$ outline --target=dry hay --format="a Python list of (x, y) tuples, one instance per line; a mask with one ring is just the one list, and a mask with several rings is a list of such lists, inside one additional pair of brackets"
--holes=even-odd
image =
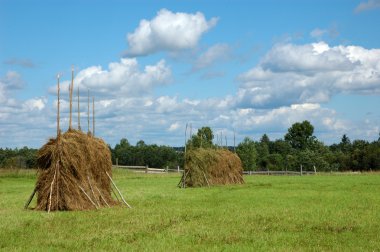
[(180, 183), (184, 187), (199, 187), (211, 185), (239, 184), (243, 184), (244, 182), (242, 174), (243, 174), (242, 164), (240, 158), (235, 154), (225, 149), (212, 149), (196, 148), (198, 149), (191, 150), (187, 152), (185, 160), (185, 169)]
[(49, 211), (62, 210), (78, 210), (93, 209), (116, 204), (111, 195), (111, 182), (106, 172), (112, 177), (112, 166), (110, 150), (104, 141), (74, 129), (71, 129), (55, 139), (51, 139), (38, 151), (38, 163), (39, 169), (36, 187), (37, 197), (37, 204), (36, 209)]

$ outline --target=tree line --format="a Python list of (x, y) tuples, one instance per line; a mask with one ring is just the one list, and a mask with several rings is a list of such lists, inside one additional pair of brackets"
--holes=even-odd
[(242, 161), (245, 170), (300, 170), (301, 166), (306, 170), (314, 170), (314, 168), (320, 171), (363, 171), (380, 170), (380, 137), (377, 141), (370, 142), (363, 140), (357, 140), (351, 141), (345, 133), (342, 137), (340, 143), (334, 144), (327, 146), (313, 135), (314, 131), (314, 127), (308, 121), (304, 121), (293, 124), (288, 130), (283, 139), (279, 139), (271, 141), (265, 133), (258, 141), (254, 141), (247, 136), (238, 146), (236, 151)]
[[(211, 128), (206, 126), (199, 129), (197, 133), (189, 137), (186, 143), (186, 149), (199, 148), (226, 148), (236, 152), (242, 161), (244, 170), (280, 170), (299, 171), (301, 166), (305, 170), (332, 171), (363, 171), (380, 170), (380, 135), (378, 140), (371, 142), (360, 140), (351, 141), (347, 135), (343, 135), (340, 142), (329, 146), (318, 140), (314, 135), (314, 128), (309, 121), (302, 121), (292, 125), (282, 139), (271, 140), (265, 133), (257, 142), (248, 136), (236, 146), (223, 146), (222, 141), (215, 141)], [(178, 166), (183, 167), (185, 147), (160, 146), (155, 144), (149, 145), (141, 140), (132, 146), (127, 139), (123, 138), (114, 148), (109, 146), (113, 164), (140, 166), (163, 168), (167, 167), (174, 168)], [(37, 168), (37, 150), (24, 147), (20, 149), (0, 149), (0, 168)]]

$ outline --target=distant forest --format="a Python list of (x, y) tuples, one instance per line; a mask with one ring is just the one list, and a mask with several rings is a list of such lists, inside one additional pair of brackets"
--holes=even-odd
[[(242, 161), (244, 170), (299, 170), (302, 164), (303, 170), (310, 170), (325, 171), (370, 171), (380, 170), (380, 134), (378, 140), (371, 142), (363, 140), (355, 140), (351, 141), (347, 135), (343, 135), (339, 143), (328, 146), (317, 139), (314, 135), (314, 127), (307, 120), (293, 124), (282, 139), (272, 140), (265, 134), (257, 141), (247, 137), (236, 146), (219, 146), (214, 143), (214, 135), (210, 127), (203, 127), (187, 141), (186, 148), (227, 148), (237, 153)], [(159, 146), (155, 144), (148, 145), (142, 140), (133, 146), (124, 138), (113, 148), (109, 146), (112, 156), (112, 162), (121, 165), (137, 165), (161, 168), (169, 167), (173, 168), (178, 166), (183, 167), (185, 147), (179, 147)], [(24, 147), (20, 149), (0, 148), (0, 168), (37, 168), (37, 150)]]

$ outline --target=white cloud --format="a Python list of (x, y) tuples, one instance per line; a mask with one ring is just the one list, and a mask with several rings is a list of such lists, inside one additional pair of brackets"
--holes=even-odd
[[(83, 88), (88, 89), (93, 93), (97, 93), (104, 96), (124, 96), (122, 97), (133, 96), (151, 93), (154, 87), (167, 84), (171, 79), (171, 71), (163, 59), (154, 65), (147, 65), (142, 72), (140, 69), (137, 60), (134, 58), (125, 58), (120, 60), (120, 62), (113, 62), (108, 65), (108, 70), (104, 70), (101, 66), (92, 66), (82, 70), (74, 77), (74, 85), (79, 85), (81, 89)], [(64, 81), (61, 86), (62, 92), (67, 92), (70, 81)], [(56, 86), (50, 88), (50, 92), (55, 94)]]
[(365, 2), (361, 2), (355, 9), (355, 12), (358, 13), (365, 11), (374, 9), (379, 8), (380, 8), (380, 0), (369, 0)]
[(241, 106), (248, 106), (265, 107), (270, 108), (300, 103), (321, 103), (329, 101), (332, 96), (339, 93), (376, 94), (380, 94), (380, 49), (367, 49), (357, 46), (337, 46), (331, 47), (323, 42), (303, 45), (285, 44), (275, 45), (263, 58), (259, 64), (250, 70), (240, 75), (239, 79), (242, 83), (238, 92), (238, 100)]
[(198, 57), (193, 66), (193, 69), (196, 70), (202, 69), (206, 67), (208, 67), (218, 62), (224, 61), (230, 58), (231, 54), (231, 49), (229, 45), (227, 44), (216, 44), (207, 49), (207, 50)]
[(174, 122), (176, 123), (171, 124), (168, 130), (168, 131), (173, 132), (171, 131), (176, 131), (178, 128), (179, 130), (180, 124), (179, 122)]
[(23, 88), (25, 83), (20, 74), (15, 71), (8, 71), (4, 77), (0, 79), (0, 86), (3, 86), (3, 88), (8, 90), (19, 89)]
[(134, 56), (145, 55), (160, 51), (176, 51), (186, 49), (190, 49), (196, 47), (202, 35), (217, 24), (217, 18), (213, 18), (207, 21), (203, 13), (199, 12), (192, 14), (180, 12), (175, 13), (162, 8), (152, 20), (141, 20), (139, 25), (134, 32), (127, 35), (127, 39), (129, 48), (126, 53), (127, 56)]
[(31, 110), (36, 110), (40, 111), (44, 109), (47, 102), (47, 99), (45, 98), (33, 98), (35, 99), (30, 99), (25, 101), (23, 104), (23, 108), (26, 110), (33, 111)]
[(314, 38), (321, 39), (324, 35), (328, 33), (328, 31), (324, 29), (317, 28), (315, 29), (314, 30), (310, 32), (310, 36)]

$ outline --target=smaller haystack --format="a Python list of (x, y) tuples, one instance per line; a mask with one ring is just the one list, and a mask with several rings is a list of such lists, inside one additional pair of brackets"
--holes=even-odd
[(48, 211), (65, 210), (79, 210), (92, 209), (116, 204), (111, 195), (111, 183), (112, 169), (111, 154), (107, 145), (103, 140), (93, 137), (90, 133), (86, 134), (81, 131), (70, 129), (68, 131), (58, 136), (58, 139), (51, 139), (38, 151), (38, 163), (39, 169), (36, 187), (37, 199), (37, 205), (35, 209)]
[(243, 184), (244, 182), (242, 174), (243, 174), (242, 164), (240, 158), (235, 154), (225, 149), (210, 149), (199, 148), (188, 151), (186, 154), (185, 161), (185, 169), (179, 185), (183, 187), (198, 187), (214, 185), (237, 184)]

